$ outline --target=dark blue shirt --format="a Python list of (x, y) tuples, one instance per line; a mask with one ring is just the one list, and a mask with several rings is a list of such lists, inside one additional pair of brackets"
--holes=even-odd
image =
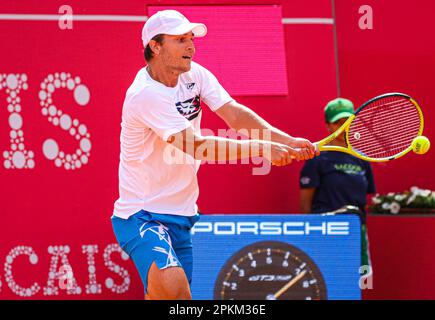
[(312, 213), (321, 213), (336, 210), (346, 205), (353, 205), (359, 207), (362, 212), (365, 212), (366, 198), (366, 194), (375, 193), (375, 186), (371, 167), (369, 163), (346, 153), (332, 151), (322, 152), (319, 156), (307, 161), (302, 169), (300, 177), (300, 188), (316, 188), (312, 205)]

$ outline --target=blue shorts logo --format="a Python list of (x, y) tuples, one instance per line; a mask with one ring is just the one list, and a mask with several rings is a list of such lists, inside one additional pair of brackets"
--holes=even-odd
[[(162, 268), (166, 268), (172, 266), (179, 266), (181, 265), (176, 256), (173, 249), (171, 239), (168, 233), (168, 228), (162, 224), (156, 221), (157, 222), (147, 222), (142, 225), (140, 229), (140, 234), (143, 239), (147, 232), (155, 234), (158, 237), (159, 245), (154, 246), (152, 250), (163, 254), (167, 256), (166, 265)], [(149, 237), (153, 235), (148, 235)]]

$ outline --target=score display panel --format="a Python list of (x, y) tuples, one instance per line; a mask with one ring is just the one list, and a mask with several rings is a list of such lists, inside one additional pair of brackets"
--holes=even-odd
[(361, 267), (361, 225), (358, 215), (343, 214), (331, 216), (325, 215), (277, 215), (203, 215), (192, 229), (194, 262), (193, 268), (192, 299), (212, 300), (330, 300), (361, 299), (360, 278), (359, 268)]

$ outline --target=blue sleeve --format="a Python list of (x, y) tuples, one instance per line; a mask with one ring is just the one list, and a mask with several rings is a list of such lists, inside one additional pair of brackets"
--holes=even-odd
[(372, 194), (376, 193), (376, 189), (375, 185), (373, 172), (371, 167), (370, 163), (367, 162), (366, 165), (366, 177), (368, 182), (367, 193), (368, 194)]
[(299, 182), (300, 184), (300, 188), (304, 189), (305, 188), (316, 188), (320, 186), (320, 174), (319, 161), (316, 160), (318, 159), (312, 159), (307, 161), (306, 161), (300, 173), (300, 178)]

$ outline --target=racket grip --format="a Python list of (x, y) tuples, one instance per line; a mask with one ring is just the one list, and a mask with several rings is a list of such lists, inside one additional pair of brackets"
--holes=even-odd
[[(315, 147), (315, 156), (319, 155), (316, 153), (320, 153), (321, 150), (318, 144), (318, 142), (314, 143), (313, 143)], [(300, 148), (292, 148), (298, 152), (302, 149)], [(293, 159), (296, 159), (296, 156), (293, 155), (289, 156)]]

